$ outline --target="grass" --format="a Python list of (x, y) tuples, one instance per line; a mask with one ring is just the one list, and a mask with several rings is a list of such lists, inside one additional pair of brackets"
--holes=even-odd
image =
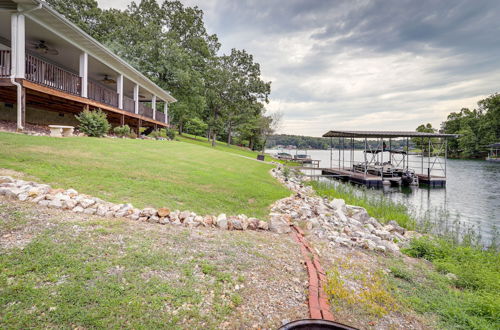
[[(262, 153), (258, 151), (253, 151), (247, 148), (234, 145), (230, 145), (225, 142), (217, 141), (215, 148), (212, 145), (210, 141), (203, 137), (196, 136), (185, 133), (182, 135), (177, 135), (176, 139), (183, 142), (194, 144), (205, 147), (209, 147), (209, 148), (228, 152), (251, 158), (256, 159), (257, 155)], [(296, 166), (301, 164), (291, 161), (287, 162), (272, 157), (268, 154), (265, 154), (265, 161), (271, 162), (272, 161), (284, 164), (285, 163), (291, 166)]]
[(383, 222), (387, 222), (393, 220), (403, 227), (412, 230), (416, 228), (416, 221), (409, 215), (408, 210), (404, 205), (396, 203), (391, 200), (386, 198), (382, 195), (378, 196), (368, 194), (365, 189), (357, 189), (348, 185), (342, 184), (337, 184), (335, 185), (330, 183), (317, 181), (311, 181), (310, 183), (317, 193), (319, 195), (323, 197), (344, 199), (347, 204), (360, 206), (366, 209), (369, 215)]
[(491, 250), (483, 250), (470, 246), (459, 245), (443, 238), (433, 238), (425, 237), (412, 240), (408, 249), (403, 252), (417, 258), (423, 258), (432, 262), (433, 267), (426, 267), (422, 264), (418, 267), (414, 267), (402, 262), (392, 265), (390, 269), (398, 297), (407, 307), (425, 315), (436, 314), (443, 328), (464, 329), (500, 329), (500, 256), (498, 252)]
[(129, 202), (138, 207), (152, 206), (159, 207), (166, 206), (173, 209), (189, 210), (202, 214), (217, 214), (223, 212), (230, 214), (243, 214), (264, 218), (268, 213), (268, 206), (276, 200), (287, 196), (290, 193), (269, 175), (270, 165), (236, 156), (235, 153), (245, 154), (249, 151), (225, 152), (233, 147), (208, 148), (195, 141), (167, 141), (120, 139), (103, 139), (80, 137), (61, 139), (0, 132), (0, 168), (8, 168), (28, 174), (41, 182), (50, 184), (55, 187), (73, 188), (82, 193), (90, 194), (112, 202)]
[[(221, 264), (221, 260), (192, 256), (192, 248), (201, 242), (177, 243), (190, 237), (186, 231), (170, 232), (166, 241), (157, 231), (131, 230), (127, 221), (119, 220), (92, 220), (90, 221), (54, 222), (22, 249), (17, 248), (0, 251), (0, 328), (200, 328), (215, 329), (243, 301), (234, 288), (236, 280)], [(0, 232), (7, 230), (4, 223), (0, 223)], [(211, 272), (199, 271), (208, 268)]]

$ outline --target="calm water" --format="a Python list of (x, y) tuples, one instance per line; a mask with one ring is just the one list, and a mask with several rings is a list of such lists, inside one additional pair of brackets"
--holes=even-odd
[[(427, 214), (431, 221), (435, 222), (446, 217), (449, 222), (460, 221), (467, 227), (474, 227), (481, 233), (483, 244), (488, 244), (492, 237), (494, 225), (500, 231), (500, 163), (472, 160), (458, 160), (448, 159), (446, 168), (447, 174), (447, 188), (428, 188), (420, 187), (400, 188), (384, 187), (384, 189), (374, 190), (373, 194), (383, 194), (398, 202), (402, 202), (410, 208), (418, 217)], [(330, 151), (320, 150), (310, 150), (306, 152), (314, 159), (321, 160), (320, 167), (330, 167)], [(418, 174), (421, 168), (422, 157), (410, 156), (410, 167), (416, 169)], [(365, 158), (363, 151), (354, 151), (354, 161), (361, 161)], [(333, 160), (334, 167), (338, 167), (338, 160)], [(427, 167), (427, 158), (424, 158), (424, 169)], [(346, 151), (345, 156), (347, 162), (350, 156)], [(433, 175), (440, 175), (439, 171), (434, 171)], [(338, 152), (333, 157), (339, 159)], [(384, 157), (389, 157), (386, 152)], [(270, 151), (271, 154), (278, 151)], [(296, 154), (292, 150), (291, 154)]]

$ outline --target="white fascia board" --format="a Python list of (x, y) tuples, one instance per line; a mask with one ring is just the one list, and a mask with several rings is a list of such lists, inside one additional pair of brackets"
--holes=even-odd
[[(30, 4), (42, 4), (42, 9), (33, 12), (27, 13), (26, 16), (82, 51), (87, 53), (120, 74), (122, 74), (129, 80), (136, 84), (138, 84), (152, 94), (156, 94), (162, 99), (170, 103), (178, 101), (168, 93), (153, 82), (136, 69), (101, 44), (96, 40), (49, 6), (44, 2), (37, 0), (12, 0), (21, 5)], [(77, 34), (76, 38), (80, 38), (80, 40), (74, 40), (55, 28), (54, 26), (56, 22), (64, 24), (67, 29)], [(101, 51), (111, 60), (116, 63), (112, 63), (104, 58), (96, 52)], [(52, 19), (48, 19), (49, 23), (43, 20), (43, 14), (50, 14)], [(85, 48), (84, 43), (90, 46)]]

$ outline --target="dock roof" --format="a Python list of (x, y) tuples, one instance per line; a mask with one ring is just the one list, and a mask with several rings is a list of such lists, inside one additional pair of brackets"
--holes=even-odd
[(459, 136), (455, 134), (430, 133), (411, 131), (353, 131), (335, 130), (331, 130), (323, 135), (323, 137), (361, 138), (389, 138), (412, 137), (422, 137), (455, 138)]

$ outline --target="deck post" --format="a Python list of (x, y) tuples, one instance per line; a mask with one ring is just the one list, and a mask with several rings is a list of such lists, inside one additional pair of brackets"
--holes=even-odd
[(142, 120), (140, 119), (138, 119), (137, 128), (137, 136), (140, 137), (140, 129), (142, 122)]
[(430, 172), (431, 168), (429, 167), (431, 167), (430, 163), (431, 159), (430, 161), (431, 155), (431, 140), (429, 136), (428, 141), (428, 176), (430, 181)]
[(333, 168), (333, 137), (330, 137), (330, 168)]
[(26, 120), (26, 88), (22, 87), (24, 88), (21, 88), (21, 96), (20, 100), (21, 100), (20, 104), (18, 105), (20, 108), (20, 119), (22, 128), (26, 127), (25, 126)]
[(164, 106), (165, 122), (167, 124), (169, 124), (168, 108), (168, 102), (166, 101), (164, 102)]
[(134, 100), (134, 113), (137, 114), (139, 113), (139, 85), (135, 83), (133, 92)]
[(366, 174), (368, 171), (368, 160), (366, 156), (366, 152), (368, 149), (368, 138), (365, 137), (365, 153), (364, 151), (365, 157), (365, 176), (366, 178)]
[(152, 102), (153, 116), (153, 120), (156, 120), (156, 95), (153, 95), (152, 98)]
[(126, 125), (125, 124), (125, 116), (126, 115), (122, 114), (120, 120), (121, 127), (122, 126)]
[(88, 55), (85, 51), (84, 53), (80, 54), (79, 69), (79, 75), (81, 79), (81, 96), (87, 98), (88, 96)]
[(118, 103), (118, 107), (119, 109), (123, 109), (123, 84), (124, 76), (121, 74), (117, 76), (117, 85)]

